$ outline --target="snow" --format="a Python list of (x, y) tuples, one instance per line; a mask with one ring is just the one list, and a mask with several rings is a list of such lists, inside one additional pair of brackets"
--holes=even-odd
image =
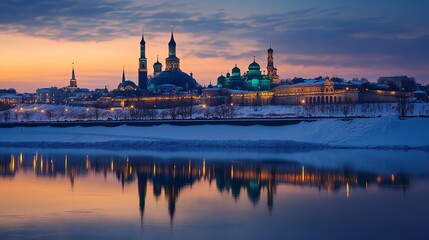
[(250, 126), (210, 125), (186, 126), (179, 126), (165, 125), (145, 127), (126, 126), (112, 127), (69, 127), (65, 128), (43, 127), (24, 127), (4, 128), (0, 129), (0, 146), (47, 146), (52, 147), (59, 146), (107, 148), (119, 148), (123, 147), (134, 148), (169, 147), (184, 148), (188, 147), (257, 148), (272, 148), (276, 149), (293, 148), (319, 148), (323, 147), (352, 148), (416, 148), (429, 149), (429, 118), (412, 118), (401, 120), (395, 116), (387, 116), (379, 118), (363, 118), (347, 120), (335, 119), (321, 119), (314, 121), (303, 121), (295, 125), (277, 126), (273, 127), (257, 125)]
[[(32, 104), (30, 105), (21, 105), (11, 110), (11, 114), (9, 118), (9, 122), (46, 121), (65, 121), (88, 120), (125, 120), (131, 118), (131, 109), (126, 109), (116, 108), (112, 111), (111, 109), (100, 109), (81, 107), (75, 107), (60, 105), (39, 104), (37, 105)], [(241, 106), (235, 105), (232, 107), (234, 118), (263, 118), (308, 117), (344, 117), (344, 105), (340, 104), (333, 104), (331, 105), (314, 105), (296, 106), (288, 105), (284, 106), (276, 105), (252, 107), (253, 106)], [(397, 103), (373, 103), (369, 104), (353, 104), (348, 106), (347, 117), (369, 117), (392, 116), (398, 116)], [(223, 112), (215, 107), (208, 107), (204, 109), (200, 106), (194, 106), (194, 111), (193, 118), (215, 117), (220, 118), (217, 114)], [(412, 103), (406, 116), (429, 116), (429, 103)], [(169, 109), (157, 109), (155, 119), (170, 119)], [(3, 117), (4, 113), (0, 112), (0, 123), (5, 121)], [(231, 117), (230, 112), (226, 116)], [(150, 117), (146, 115), (146, 120)]]

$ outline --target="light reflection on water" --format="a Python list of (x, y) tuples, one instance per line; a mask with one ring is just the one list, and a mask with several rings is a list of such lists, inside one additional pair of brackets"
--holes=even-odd
[(0, 234), (1, 238), (52, 239), (100, 238), (122, 239), (126, 238), (135, 239), (139, 238), (160, 239), (167, 238), (190, 239), (229, 239), (238, 238), (252, 239), (281, 238), (304, 239), (312, 238), (331, 239), (424, 239), (429, 233), (426, 217), (429, 213), (429, 209), (426, 205), (429, 199), (429, 153), (417, 151), (331, 150), (297, 153), (203, 152), (118, 152), (79, 150), (20, 149), (12, 150), (0, 149)]

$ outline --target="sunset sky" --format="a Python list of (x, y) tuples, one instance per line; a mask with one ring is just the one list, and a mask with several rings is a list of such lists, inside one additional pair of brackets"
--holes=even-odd
[(68, 85), (72, 62), (74, 62), (79, 87), (102, 88), (106, 85), (111, 89), (116, 88), (121, 79), (122, 66), (125, 66), (127, 79), (137, 82), (137, 73), (141, 30), (144, 26), (149, 73), (153, 72), (152, 66), (158, 54), (163, 66), (167, 57), (170, 25), (174, 25), (178, 56), (181, 60), (181, 69), (188, 73), (192, 72), (200, 84), (215, 83), (218, 76), (231, 70), (236, 63), (244, 72), (255, 55), (258, 63), (265, 69), (266, 63), (266, 51), (271, 45), (274, 50), (274, 61), (281, 79), (297, 77), (338, 76), (348, 79), (365, 77), (374, 82), (379, 76), (398, 75), (414, 76), (417, 81), (425, 84), (429, 84), (429, 1), (419, 0), (362, 0), (358, 1), (342, 0), (264, 0), (219, 0), (215, 1), (197, 0), (154, 1), (140, 0), (37, 0), (1, 0), (0, 8), (0, 88), (15, 88), (20, 92), (34, 92), (37, 88), (54, 86), (61, 87)]

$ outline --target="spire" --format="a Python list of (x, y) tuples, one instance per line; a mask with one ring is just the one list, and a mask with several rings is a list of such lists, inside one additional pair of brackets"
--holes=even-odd
[(174, 39), (174, 32), (173, 31), (174, 27), (172, 24), (171, 29), (171, 38), (169, 44), (169, 46), (171, 46), (175, 47), (176, 45), (176, 43)]
[(125, 82), (125, 78), (124, 65), (123, 67), (122, 79), (122, 83)]
[(140, 45), (145, 45), (146, 41), (145, 43), (144, 36), (144, 30), (142, 27), (142, 39), (141, 37)]
[(157, 55), (157, 62), (159, 62), (159, 55)]
[(74, 61), (72, 64), (72, 75), (71, 80), (76, 80), (75, 76), (74, 67)]
[(256, 62), (256, 59), (255, 61), (256, 57), (254, 55), (254, 62)]

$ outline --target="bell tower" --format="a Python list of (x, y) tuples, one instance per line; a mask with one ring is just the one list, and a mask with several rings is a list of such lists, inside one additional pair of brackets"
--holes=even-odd
[(171, 33), (171, 37), (170, 41), (168, 45), (169, 52), (169, 56), (166, 60), (166, 66), (165, 70), (168, 71), (176, 71), (180, 70), (180, 60), (176, 55), (176, 43), (174, 39), (174, 36), (173, 29), (172, 27)]
[(270, 47), (267, 51), (268, 55), (267, 60), (267, 75), (270, 80), (271, 80), (271, 84), (273, 84), (278, 85), (280, 82), (279, 77), (277, 74), (277, 68), (274, 67), (273, 52), (273, 50), (270, 45)]

